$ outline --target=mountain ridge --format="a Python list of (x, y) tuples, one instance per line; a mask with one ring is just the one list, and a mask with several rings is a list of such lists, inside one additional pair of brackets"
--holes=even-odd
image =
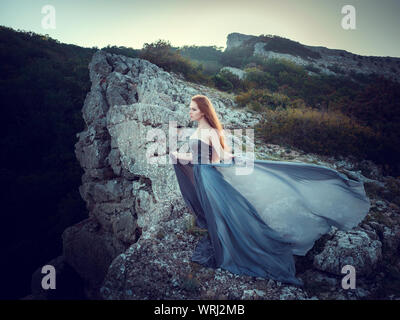
[[(381, 75), (389, 79), (400, 82), (400, 58), (394, 57), (390, 57), (366, 56), (352, 53), (342, 49), (332, 49), (322, 46), (315, 46), (305, 45), (287, 38), (274, 35), (264, 35), (256, 36), (236, 33), (228, 33), (226, 51), (238, 48), (249, 47), (253, 49), (253, 55), (258, 55), (267, 58), (283, 58), (291, 61), (299, 65), (315, 67), (317, 71), (329, 75), (350, 75), (356, 72), (364, 74), (374, 74)], [(316, 73), (311, 71), (310, 74)]]

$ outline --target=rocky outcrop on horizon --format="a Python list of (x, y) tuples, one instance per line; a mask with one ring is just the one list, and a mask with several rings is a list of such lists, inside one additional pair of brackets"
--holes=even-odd
[[(227, 45), (226, 50), (248, 46), (252, 47), (254, 56), (258, 55), (269, 59), (274, 58), (285, 59), (302, 66), (307, 66), (312, 70), (308, 72), (310, 75), (318, 73), (329, 75), (349, 75), (359, 73), (367, 75), (372, 74), (381, 75), (389, 79), (390, 78), (395, 81), (400, 82), (400, 58), (392, 57), (366, 56), (352, 53), (345, 50), (337, 49), (332, 49), (321, 46), (311, 46), (302, 44), (291, 40), (270, 35), (263, 37), (242, 34), (240, 33), (230, 33), (227, 38)], [(268, 49), (268, 43), (276, 41), (285, 42), (280, 44), (281, 47), (286, 47), (285, 52), (273, 51)], [(304, 51), (304, 55), (298, 53)]]

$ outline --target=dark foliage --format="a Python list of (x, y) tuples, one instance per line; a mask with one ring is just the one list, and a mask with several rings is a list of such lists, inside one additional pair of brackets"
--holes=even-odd
[(8, 298), (18, 298), (29, 293), (31, 276), (36, 269), (62, 253), (61, 233), (67, 227), (87, 217), (85, 204), (81, 198), (78, 190), (83, 172), (74, 154), (74, 145), (76, 141), (76, 133), (82, 131), (84, 127), (81, 111), (84, 99), (90, 87), (88, 64), (95, 49), (82, 48), (78, 46), (62, 44), (48, 37), (30, 32), (17, 32), (7, 27), (0, 27), (0, 58), (2, 62), (0, 66), (0, 99), (2, 106), (3, 122), (1, 128), (1, 176), (4, 189), (0, 194), (3, 216), (0, 233), (0, 245), (3, 253), (2, 274), (2, 293)]

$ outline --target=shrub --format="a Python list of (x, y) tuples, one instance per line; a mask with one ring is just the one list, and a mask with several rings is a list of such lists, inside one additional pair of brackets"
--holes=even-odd
[(321, 70), (320, 69), (311, 64), (309, 64), (305, 66), (305, 69), (315, 73), (317, 73)]
[(274, 91), (278, 89), (278, 83), (275, 79), (270, 73), (266, 72), (264, 72), (256, 68), (249, 68), (245, 69), (246, 73), (246, 77), (243, 81), (244, 83), (244, 87), (249, 89), (254, 88), (267, 88)]
[[(243, 82), (238, 76), (227, 70), (223, 70), (218, 73), (219, 79), (217, 79), (218, 83), (216, 81), (216, 87), (222, 90), (229, 91), (242, 89), (244, 88), (244, 84)], [(220, 87), (219, 86), (222, 81), (224, 86)], [(222, 88), (225, 86), (229, 87), (228, 88), (228, 90)], [(231, 84), (229, 86), (228, 82), (229, 83)]]
[(222, 53), (221, 58), (221, 64), (234, 67), (241, 68), (247, 63), (247, 59), (253, 54), (253, 47), (251, 46), (245, 46), (243, 47), (237, 47), (229, 49)]
[(265, 120), (255, 129), (265, 140), (274, 143), (291, 145), (299, 148), (305, 151), (327, 155), (353, 155), (364, 159), (368, 156), (368, 151), (371, 145), (376, 145), (376, 137), (372, 129), (359, 125), (348, 117), (339, 112), (322, 112), (318, 110), (306, 107), (301, 108), (291, 108), (275, 110), (265, 109)]
[(218, 74), (213, 77), (212, 78), (215, 84), (216, 88), (217, 88), (223, 91), (227, 91), (229, 92), (233, 90), (233, 84), (222, 75), (220, 74)]
[(264, 60), (262, 63), (262, 70), (266, 72), (268, 72), (273, 75), (279, 75), (279, 73), (285, 71), (289, 73), (291, 73), (305, 75), (306, 73), (303, 67), (298, 65), (295, 63), (287, 59), (279, 58), (272, 58), (270, 59)]
[(248, 91), (240, 94), (235, 97), (235, 101), (239, 107), (244, 107), (246, 106), (255, 111), (261, 111), (265, 109), (275, 110), (278, 108), (284, 109), (288, 107), (301, 108), (305, 106), (305, 104), (303, 100), (299, 98), (291, 100), (288, 96), (280, 92), (272, 92), (266, 89), (252, 89)]
[(339, 65), (335, 63), (336, 64), (331, 65), (333, 66), (328, 66), (327, 68), (332, 71), (339, 74), (343, 74), (345, 73), (343, 69), (339, 67)]
[(179, 50), (173, 50), (169, 42), (169, 41), (158, 40), (157, 42), (149, 44), (145, 43), (139, 55), (140, 59), (145, 59), (169, 72), (174, 71), (172, 72), (180, 73), (189, 81), (198, 82), (210, 85), (211, 81), (206, 76), (201, 73), (202, 65), (196, 65), (192, 63), (189, 59), (185, 58), (180, 55)]

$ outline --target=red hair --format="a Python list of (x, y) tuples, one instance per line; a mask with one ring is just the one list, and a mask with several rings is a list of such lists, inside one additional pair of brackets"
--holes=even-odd
[(216, 129), (218, 134), (220, 143), (223, 149), (226, 150), (226, 149), (230, 150), (230, 147), (226, 144), (225, 143), (223, 133), (223, 127), (219, 120), (215, 110), (211, 102), (207, 96), (203, 95), (196, 95), (191, 98), (191, 100), (195, 102), (202, 113), (204, 113), (204, 116), (212, 128)]

